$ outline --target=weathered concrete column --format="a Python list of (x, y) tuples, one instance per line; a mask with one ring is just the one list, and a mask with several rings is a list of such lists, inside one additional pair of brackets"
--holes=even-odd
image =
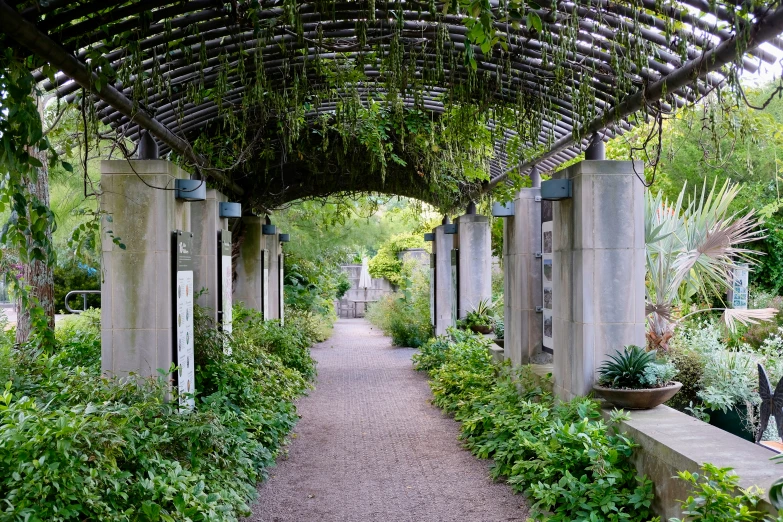
[(263, 313), (265, 318), (269, 315), (269, 295), (268, 291), (269, 267), (269, 256), (265, 249), (266, 241), (262, 233), (263, 218), (256, 216), (245, 216), (241, 218), (243, 222), (243, 237), (236, 265), (236, 279), (234, 285), (233, 299), (235, 303), (241, 302), (247, 307), (254, 309)]
[(281, 311), (280, 264), (282, 253), (282, 249), (277, 230), (273, 235), (263, 235), (265, 248), (269, 261), (268, 282), (269, 286), (268, 295), (269, 303), (268, 307), (269, 313), (264, 319), (281, 319)]
[(505, 336), (504, 347), (505, 357), (511, 360), (514, 365), (551, 362), (551, 355), (542, 351), (543, 322), (542, 313), (537, 308), (542, 306), (542, 271), (541, 258), (536, 256), (541, 250), (541, 213), (540, 188), (523, 188), (514, 201), (514, 216), (505, 218), (503, 248)]
[(218, 263), (218, 230), (228, 229), (228, 219), (219, 217), (219, 203), (227, 201), (225, 196), (213, 189), (207, 189), (206, 201), (191, 202), (191, 224), (194, 235), (193, 239), (194, 257), (194, 282), (196, 291), (207, 290), (196, 302), (200, 306), (205, 307), (208, 314), (217, 322), (220, 298), (218, 280), (220, 275), (217, 271)]
[(446, 224), (434, 228), (433, 253), (435, 257), (435, 280), (433, 281), (435, 293), (434, 297), (435, 323), (435, 335), (445, 335), (447, 328), (454, 326), (452, 315), (452, 304), (453, 298), (451, 268), (451, 253), (454, 241), (454, 235), (445, 233)]
[[(629, 344), (645, 345), (645, 279), (644, 188), (635, 175), (631, 161), (584, 161), (560, 172), (558, 177), (572, 180), (572, 198), (554, 202), (553, 245), (553, 313), (554, 381), (556, 394), (563, 400), (589, 393), (595, 380), (595, 372), (607, 355)], [(641, 173), (643, 166), (638, 162), (635, 170)]]
[[(157, 369), (168, 369), (173, 361), (172, 248), (172, 231), (177, 230), (190, 231), (190, 203), (177, 201), (173, 190), (175, 178), (187, 178), (188, 174), (172, 163), (161, 160), (122, 161), (101, 161), (101, 210), (107, 213), (102, 220), (102, 237), (103, 279), (101, 287), (102, 307), (101, 331), (102, 335), (102, 372), (109, 377), (125, 377), (131, 372), (143, 377), (157, 377)], [(115, 238), (126, 246), (124, 250), (114, 242)], [(147, 185), (151, 186), (170, 189), (161, 191)]]
[(455, 219), (459, 229), (455, 235), (454, 248), (458, 250), (459, 263), (458, 318), (462, 319), (483, 300), (491, 300), (491, 265), (492, 261), (491, 246), (491, 236), (488, 216), (474, 214), (466, 214)]

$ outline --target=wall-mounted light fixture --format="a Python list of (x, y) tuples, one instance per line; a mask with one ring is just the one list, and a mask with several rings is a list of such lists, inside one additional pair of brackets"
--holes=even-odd
[(286, 233), (280, 233), (279, 236), (279, 240), (281, 243), (290, 241), (290, 234)]
[(265, 235), (274, 235), (277, 233), (275, 225), (272, 225), (269, 216), (266, 216), (265, 222), (266, 223), (262, 225), (262, 234)]
[(241, 203), (235, 202), (219, 202), (219, 217), (224, 218), (240, 218), (242, 210), (241, 207)]
[(448, 234), (450, 235), (457, 234), (458, 230), (457, 225), (456, 223), (450, 223), (443, 225), (444, 227), (444, 234)]
[(493, 202), (492, 209), (492, 216), (497, 217), (511, 217), (515, 215), (515, 206), (514, 201), (510, 201), (505, 203)]
[(206, 182), (202, 180), (184, 179), (175, 179), (175, 197), (177, 199), (189, 202), (202, 201), (206, 200)]
[(435, 240), (435, 234), (433, 233), (425, 233), (424, 236), (424, 241), (427, 242), (431, 242)]
[(552, 179), (541, 182), (541, 199), (544, 200), (555, 201), (572, 198), (572, 182), (568, 179)]

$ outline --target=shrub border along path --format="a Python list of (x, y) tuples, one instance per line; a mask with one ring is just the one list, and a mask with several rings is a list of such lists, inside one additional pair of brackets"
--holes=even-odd
[(392, 347), (389, 339), (362, 319), (339, 320), (331, 339), (312, 348), (312, 354), (318, 362), (317, 388), (297, 405), (301, 416), (287, 458), (270, 471), (270, 479), (259, 488), (259, 502), (253, 506), (253, 522), (313, 521), (318, 522), (341, 521), (428, 522), (461, 520), (475, 522), (525, 521), (528, 513), (524, 498), (502, 483), (493, 483), (488, 474), (488, 462), (475, 459), (458, 441), (459, 425), (433, 406), (425, 375), (411, 370), (412, 349)]

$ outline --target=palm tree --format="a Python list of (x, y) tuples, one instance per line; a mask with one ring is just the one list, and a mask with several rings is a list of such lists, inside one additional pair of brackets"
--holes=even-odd
[[(715, 183), (707, 193), (706, 180), (699, 197), (698, 190), (687, 206), (683, 203), (686, 187), (681, 192), (676, 202), (672, 203), (664, 199), (661, 193), (654, 195), (648, 191), (646, 197), (645, 224), (647, 265), (646, 310), (648, 317), (647, 341), (650, 348), (667, 350), (676, 324), (692, 314), (675, 319), (674, 310), (699, 296), (706, 300), (715, 295), (720, 295), (731, 287), (734, 271), (740, 262), (754, 264), (754, 260), (748, 255), (759, 253), (742, 247), (748, 243), (763, 238), (763, 232), (753, 210), (742, 216), (729, 213), (729, 207), (739, 191), (740, 186), (727, 180), (717, 192)], [(730, 330), (734, 331), (738, 322), (744, 324), (755, 324), (759, 321), (772, 319), (776, 309), (739, 310), (727, 308), (710, 308), (723, 311), (723, 319)]]

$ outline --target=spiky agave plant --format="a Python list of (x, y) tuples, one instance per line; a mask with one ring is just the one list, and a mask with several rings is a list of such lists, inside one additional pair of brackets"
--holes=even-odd
[[(648, 192), (646, 198), (645, 225), (647, 273), (646, 298), (646, 311), (648, 318), (647, 338), (649, 347), (666, 351), (677, 323), (686, 317), (674, 318), (676, 308), (698, 296), (707, 302), (712, 295), (720, 295), (731, 287), (734, 271), (740, 262), (755, 264), (749, 255), (759, 253), (742, 247), (747, 243), (761, 239), (763, 232), (753, 210), (741, 216), (729, 213), (729, 207), (739, 191), (739, 185), (731, 183), (727, 180), (719, 190), (715, 182), (708, 193), (706, 181), (701, 190), (686, 206), (683, 202), (686, 191), (685, 185), (675, 203), (669, 202), (660, 193), (656, 196)], [(728, 328), (733, 331), (738, 323), (747, 324), (770, 319), (776, 314), (776, 309), (742, 310), (712, 308), (724, 312), (723, 318)]]
[(636, 345), (625, 346), (622, 352), (618, 350), (615, 354), (608, 356), (609, 360), (605, 361), (598, 369), (599, 378), (598, 382), (602, 386), (614, 388), (627, 388), (636, 389), (645, 387), (642, 380), (648, 366), (656, 361), (656, 351), (648, 352)]

